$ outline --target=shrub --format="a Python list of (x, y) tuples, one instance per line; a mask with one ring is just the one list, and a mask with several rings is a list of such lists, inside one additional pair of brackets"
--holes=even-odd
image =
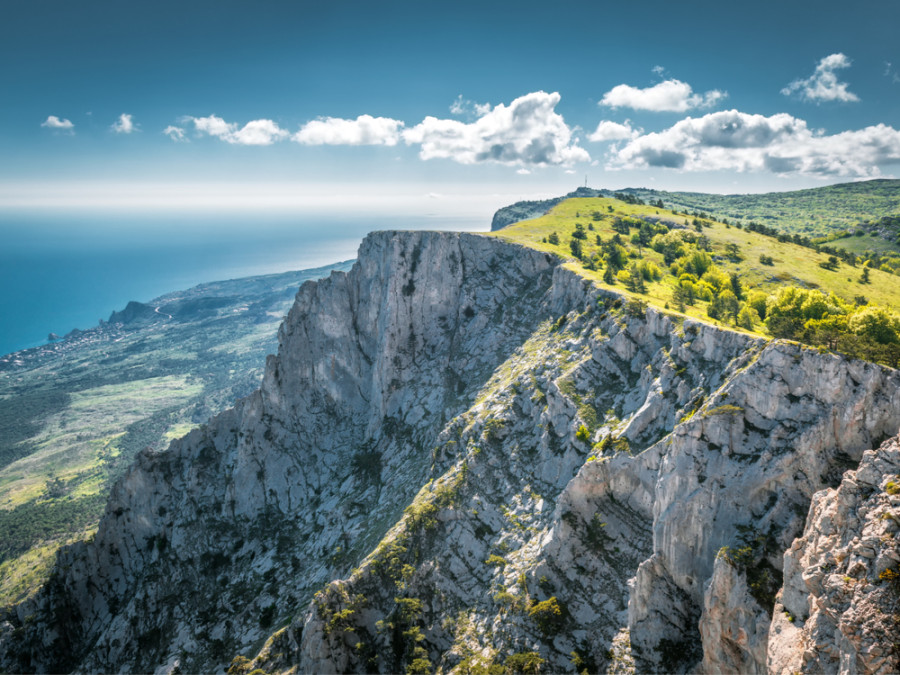
[(734, 405), (727, 404), (721, 405), (711, 409), (706, 412), (706, 416), (727, 415), (733, 415), (743, 413), (743, 408)]
[(541, 658), (538, 652), (521, 652), (510, 655), (505, 662), (506, 671), (511, 674), (534, 675), (540, 674), (540, 669), (545, 660)]
[(579, 427), (576, 433), (576, 438), (580, 441), (586, 443), (590, 441), (590, 433), (586, 426), (582, 424)]
[(633, 317), (642, 318), (645, 316), (647, 306), (647, 302), (639, 299), (630, 299), (627, 303), (625, 309), (626, 314)]
[(535, 622), (543, 633), (548, 636), (557, 635), (563, 626), (565, 619), (562, 607), (554, 595), (547, 600), (533, 604), (528, 610), (528, 614)]

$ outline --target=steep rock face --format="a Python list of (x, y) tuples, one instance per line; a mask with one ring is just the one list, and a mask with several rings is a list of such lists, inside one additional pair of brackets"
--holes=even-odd
[(179, 665), (184, 670), (207, 670), (244, 650), (330, 579), (348, 572), (353, 562), (373, 547), (426, 480), (432, 460), (430, 444), (443, 422), (464, 409), (479, 385), (539, 321), (555, 258), (475, 236), (420, 232), (415, 234), (375, 233), (365, 240), (353, 271), (303, 286), (280, 332), (279, 356), (270, 358), (261, 390), (161, 453), (146, 453), (116, 486), (94, 541), (64, 550), (52, 581), (32, 605), (18, 608), (18, 632), (4, 643), (5, 667), (14, 670), (144, 670)]
[(766, 672), (768, 637), (771, 620), (770, 614), (751, 594), (746, 573), (722, 555), (716, 558), (713, 567), (713, 572), (704, 595), (704, 603), (699, 626), (702, 642), (705, 647), (701, 673), (722, 673), (739, 672), (747, 675)]
[[(766, 670), (767, 632), (784, 550), (800, 532), (812, 493), (834, 482), (863, 452), (900, 425), (897, 372), (785, 343), (770, 343), (693, 322), (681, 326), (655, 311), (633, 317), (615, 308), (617, 300), (564, 269), (555, 270), (550, 303), (556, 322), (535, 332), (496, 373), (472, 408), (448, 425), (437, 439), (435, 482), (424, 487), (398, 525), (348, 579), (334, 582), (252, 663), (268, 669), (395, 672), (410, 667), (466, 670), (536, 653), (550, 671), (566, 670), (574, 659), (585, 667), (615, 669), (625, 663), (650, 672), (688, 670), (699, 666), (719, 672)], [(720, 555), (721, 547), (735, 547), (734, 556)]]
[[(771, 540), (766, 563), (780, 570), (780, 555), (801, 531), (812, 493), (838, 480), (843, 469), (858, 461), (864, 451), (896, 432), (900, 418), (900, 395), (897, 372), (784, 343), (771, 343), (758, 357), (717, 392), (702, 414), (677, 428), (660, 465), (654, 508), (654, 557), (639, 568), (631, 603), (632, 643), (650, 668), (664, 665), (658, 647), (664, 639), (674, 655), (694, 642), (704, 597), (720, 547), (740, 544), (742, 533)], [(718, 646), (704, 642), (704, 652), (713, 654)], [(667, 589), (668, 602), (659, 597), (661, 588)]]
[(865, 452), (857, 470), (848, 472), (838, 488), (823, 490), (815, 495), (802, 537), (795, 540), (784, 556), (784, 586), (781, 602), (776, 607), (777, 620), (772, 624), (769, 641), (769, 667), (772, 673), (785, 674), (800, 670), (804, 672), (886, 674), (900, 671), (900, 539), (900, 439), (894, 437), (877, 450)]
[[(116, 487), (94, 542), (65, 550), (51, 584), (0, 628), (0, 665), (9, 670), (213, 670), (233, 661), (233, 670), (328, 672), (468, 671), (493, 664), (596, 671), (763, 671), (778, 639), (768, 626), (783, 564), (783, 553), (802, 532), (811, 497), (900, 427), (900, 375), (895, 371), (785, 343), (764, 340), (627, 304), (539, 252), (480, 236), (430, 233), (377, 233), (365, 240), (353, 271), (303, 286), (280, 334), (279, 355), (270, 358), (261, 390), (162, 453), (146, 453)], [(801, 602), (796, 581), (789, 581), (784, 604)]]

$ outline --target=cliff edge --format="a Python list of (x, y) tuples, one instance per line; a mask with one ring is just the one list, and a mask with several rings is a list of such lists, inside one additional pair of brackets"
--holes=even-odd
[[(825, 662), (795, 657), (782, 642), (784, 610), (796, 617), (791, 630), (808, 629), (818, 588), (802, 585), (818, 549), (819, 511), (837, 498), (855, 467), (900, 428), (900, 373), (782, 341), (769, 341), (648, 309), (597, 288), (549, 255), (480, 235), (384, 231), (366, 237), (353, 270), (303, 285), (280, 331), (278, 356), (270, 357), (261, 389), (161, 453), (144, 453), (115, 488), (94, 540), (62, 551), (52, 580), (32, 602), (17, 608), (0, 626), (0, 667), (15, 671), (210, 671), (215, 669), (317, 672), (464, 672), (491, 667), (657, 672), (722, 671), (763, 672), (775, 663), (811, 672), (838, 668), (850, 643), (834, 640), (836, 658)], [(886, 552), (866, 578), (891, 567)]]

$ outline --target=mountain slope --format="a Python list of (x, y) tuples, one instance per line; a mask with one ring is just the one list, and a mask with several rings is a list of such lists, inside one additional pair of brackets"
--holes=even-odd
[[(146, 452), (116, 486), (96, 537), (62, 552), (54, 577), (37, 598), (16, 608), (0, 628), (0, 666), (9, 670), (154, 670), (209, 671), (231, 664), (232, 672), (279, 671), (477, 672), (495, 664), (510, 670), (568, 671), (572, 659), (590, 671), (631, 666), (647, 672), (692, 670), (700, 660), (765, 668), (769, 624), (782, 567), (782, 554), (800, 534), (815, 491), (839, 484), (841, 473), (900, 427), (900, 375), (895, 370), (629, 305), (545, 253), (484, 236), (413, 232), (372, 234), (365, 241), (352, 271), (303, 286), (280, 332), (279, 356), (270, 358), (261, 389), (163, 452)], [(742, 551), (730, 600), (753, 614), (753, 625), (733, 614), (704, 612), (724, 586), (711, 584), (727, 546)], [(711, 637), (731, 628), (745, 630), (751, 647), (736, 653)], [(772, 581), (757, 589), (757, 570), (769, 571)]]
[(563, 197), (536, 202), (521, 202), (499, 209), (494, 216), (491, 229), (495, 231), (520, 221), (538, 217), (547, 213), (560, 202), (573, 197), (611, 197), (615, 194), (624, 194), (654, 205), (660, 203), (667, 209), (692, 213), (702, 213), (712, 219), (746, 224), (753, 221), (789, 234), (800, 234), (813, 237), (824, 237), (853, 230), (864, 236), (838, 240), (834, 245), (860, 253), (866, 249), (878, 251), (900, 251), (900, 229), (895, 221), (900, 214), (900, 180), (878, 179), (786, 192), (723, 195), (703, 193), (666, 191), (643, 188), (627, 188), (615, 191), (581, 188)]

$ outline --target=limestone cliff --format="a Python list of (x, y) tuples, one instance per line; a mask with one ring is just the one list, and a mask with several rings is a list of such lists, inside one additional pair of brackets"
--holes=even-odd
[(769, 669), (776, 674), (796, 672), (893, 673), (900, 671), (900, 487), (900, 440), (893, 438), (875, 451), (866, 451), (857, 470), (846, 473), (839, 487), (825, 490), (815, 495), (802, 537), (796, 539), (785, 554), (784, 587), (770, 630)]
[[(281, 330), (279, 354), (269, 359), (262, 389), (161, 453), (145, 453), (115, 489), (94, 541), (64, 551), (50, 585), (0, 627), (0, 666), (11, 671), (207, 671), (233, 663), (233, 672), (263, 669), (301, 672), (470, 670), (496, 663), (512, 669), (540, 664), (544, 670), (673, 671), (764, 671), (773, 660), (795, 667), (776, 631), (784, 615), (774, 601), (785, 573), (784, 607), (808, 626), (804, 586), (795, 578), (816, 554), (808, 523), (847, 470), (900, 427), (900, 376), (896, 371), (787, 343), (767, 341), (641, 308), (591, 284), (546, 255), (483, 236), (417, 232), (370, 234), (352, 271), (303, 285)], [(808, 670), (832, 667), (806, 659)]]

